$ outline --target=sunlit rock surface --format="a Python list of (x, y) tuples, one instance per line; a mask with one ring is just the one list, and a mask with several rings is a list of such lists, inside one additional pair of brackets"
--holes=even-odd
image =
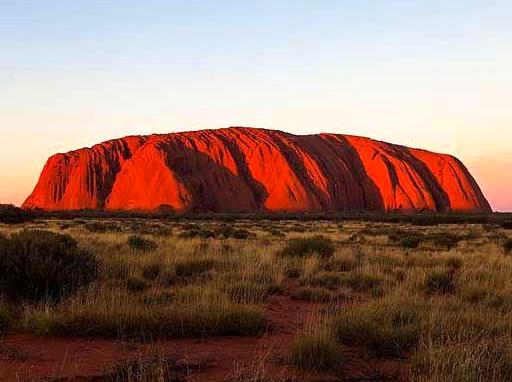
[(222, 129), (122, 138), (67, 153), (54, 155), (47, 161), (34, 190), (24, 203), (23, 208), (50, 210), (80, 210), (85, 209), (154, 211), (166, 208), (177, 211), (248, 212), (262, 211), (273, 212), (305, 212), (400, 211), (404, 212), (427, 211), (488, 212), (490, 207), (476, 182), (463, 164), (452, 156), (382, 142), (362, 137), (334, 134), (294, 135), (279, 131), (240, 127)]

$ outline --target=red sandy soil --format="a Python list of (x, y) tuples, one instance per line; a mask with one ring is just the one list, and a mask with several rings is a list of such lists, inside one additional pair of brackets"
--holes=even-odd
[(155, 211), (163, 209), (184, 212), (291, 212), (406, 211), (431, 211), (490, 212), (490, 207), (476, 182), (463, 164), (451, 155), (439, 154), (360, 137), (336, 134), (294, 135), (279, 131), (239, 127), (232, 128), (146, 136), (134, 136), (109, 141), (87, 148), (53, 156), (47, 161), (34, 190), (24, 203), (24, 209), (60, 210)]
[[(102, 381), (107, 366), (148, 353), (156, 347), (164, 350), (166, 354), (174, 354), (182, 362), (190, 366), (191, 374), (188, 380), (210, 382), (223, 381), (237, 363), (242, 366), (265, 354), (272, 354), (273, 359), (285, 360), (297, 331), (304, 328), (319, 311), (320, 305), (292, 299), (289, 293), (294, 287), (290, 284), (284, 293), (270, 297), (267, 306), (266, 313), (270, 326), (267, 334), (260, 337), (212, 337), (204, 339), (183, 339), (162, 341), (152, 344), (129, 343), (118, 341), (97, 339), (91, 340), (72, 338), (46, 338), (25, 334), (8, 334), (0, 344), (0, 380), (6, 382), (50, 380), (55, 381)], [(368, 360), (362, 351), (340, 347), (340, 352), (346, 360), (346, 366), (343, 372), (345, 380), (404, 381), (408, 379), (408, 369), (405, 363), (393, 360)], [(342, 380), (331, 374), (303, 375), (295, 374), (299, 380), (322, 382)], [(285, 369), (284, 362), (278, 364), (281, 372)]]

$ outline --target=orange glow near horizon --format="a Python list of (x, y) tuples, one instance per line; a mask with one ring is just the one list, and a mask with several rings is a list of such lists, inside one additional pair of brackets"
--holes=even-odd
[[(512, 157), (505, 154), (488, 157), (470, 158), (460, 158), (468, 168), (481, 188), (492, 207), (496, 211), (505, 212), (512, 211), (512, 204), (510, 193), (512, 186), (512, 177), (504, 176), (512, 171)], [(0, 167), (3, 167), (0, 176), (3, 184), (10, 186), (0, 188), (0, 203), (11, 203), (19, 206), (23, 203), (34, 187), (46, 158), (38, 146), (38, 141), (30, 141), (26, 153), (34, 154), (25, 156), (26, 160), (14, 163), (13, 158), (5, 156), (5, 152), (0, 154)], [(60, 147), (55, 152), (65, 152), (72, 148), (61, 142)]]
[(455, 0), (443, 2), (397, 1), (333, 1), (324, 3), (311, 1), (199, 2), (152, 1), (148, 3), (132, 2), (90, 2), (0, 1), (2, 20), (0, 74), (0, 203), (21, 204), (33, 189), (44, 164), (49, 156), (119, 137), (234, 126), (249, 126), (286, 131), (295, 134), (331, 133), (356, 135), (457, 156), (469, 168), (495, 210), (512, 211), (511, 181), (512, 99), (511, 1), (492, 2)]

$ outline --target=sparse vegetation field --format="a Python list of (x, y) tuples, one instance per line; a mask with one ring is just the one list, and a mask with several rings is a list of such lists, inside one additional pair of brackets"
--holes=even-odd
[(5, 381), (284, 381), (354, 380), (375, 381), (512, 381), (512, 232), (507, 220), (472, 221), (468, 223), (410, 219), (406, 221), (235, 219), (231, 220), (144, 218), (135, 216), (58, 218), (50, 216), (15, 220), (10, 212), (8, 224), (0, 224), (0, 380)]

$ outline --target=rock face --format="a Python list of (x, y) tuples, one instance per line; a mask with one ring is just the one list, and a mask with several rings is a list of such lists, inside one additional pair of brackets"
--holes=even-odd
[(165, 208), (177, 211), (248, 212), (260, 211), (301, 212), (400, 211), (404, 212), (431, 211), (488, 212), (490, 208), (478, 185), (463, 164), (453, 156), (381, 142), (361, 137), (334, 134), (294, 135), (279, 131), (240, 127), (124, 138), (108, 141), (95, 146), (53, 156), (47, 161), (36, 187), (24, 204), (24, 208), (50, 210), (75, 210), (88, 209), (154, 211)]

